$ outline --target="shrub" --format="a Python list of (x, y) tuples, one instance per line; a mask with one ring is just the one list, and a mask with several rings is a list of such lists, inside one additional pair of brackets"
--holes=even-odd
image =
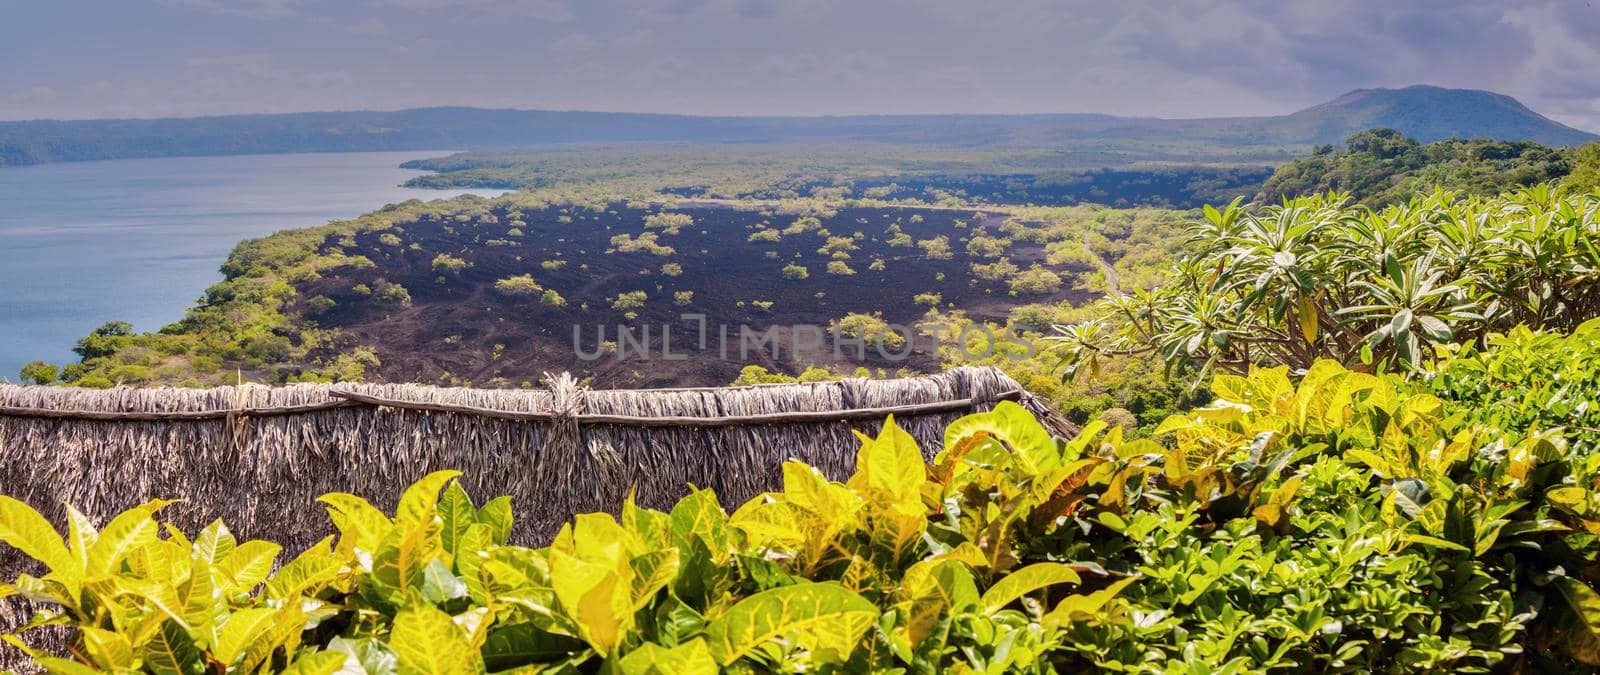
[(747, 241), (752, 243), (763, 242), (777, 242), (781, 240), (782, 233), (775, 229), (769, 228), (765, 228), (752, 233), (747, 237)]
[(458, 274), (473, 265), (470, 262), (464, 259), (447, 254), (438, 254), (432, 261), (432, 269), (436, 272)]
[(374, 282), (373, 298), (379, 302), (386, 304), (392, 304), (406, 306), (411, 304), (411, 298), (407, 289), (401, 285), (381, 279)]
[(814, 231), (819, 232), (823, 231), (821, 222), (818, 218), (811, 216), (805, 216), (797, 219), (789, 226), (782, 231), (782, 235), (796, 235)]
[(826, 269), (827, 274), (842, 275), (853, 275), (857, 273), (846, 263), (838, 260), (828, 262)]
[(564, 267), (568, 264), (568, 260), (561, 260), (549, 260), (541, 261), (540, 264), (541, 268), (548, 271), (553, 271), (558, 270)]
[(1028, 271), (1015, 274), (1009, 281), (1011, 292), (1019, 294), (1044, 294), (1059, 291), (1063, 285), (1063, 280), (1059, 275), (1038, 265), (1034, 265)]
[(639, 235), (635, 238), (627, 234), (614, 235), (610, 241), (615, 250), (622, 253), (646, 252), (658, 256), (670, 256), (676, 252), (672, 247), (663, 245), (658, 242), (658, 235), (654, 232), (647, 232)]
[(1008, 279), (1018, 272), (1019, 268), (1007, 258), (1002, 258), (992, 263), (971, 263), (970, 268), (973, 277), (989, 281), (999, 281)]
[(913, 299), (915, 304), (928, 307), (936, 307), (942, 302), (942, 296), (937, 293), (920, 293), (915, 295)]
[(382, 233), (378, 238), (380, 243), (386, 246), (398, 247), (403, 245), (403, 241), (396, 235), (392, 233)]
[(652, 229), (661, 229), (670, 234), (677, 234), (682, 228), (692, 226), (694, 221), (690, 214), (662, 212), (648, 215), (644, 220), (644, 227)]
[(906, 345), (906, 338), (898, 332), (893, 330), (880, 314), (851, 313), (829, 324), (831, 331), (837, 336), (861, 341), (887, 351), (898, 351)]
[(796, 264), (787, 264), (782, 269), (782, 274), (785, 279), (796, 280), (802, 280), (809, 278), (809, 272), (807, 267)]
[(621, 311), (641, 309), (645, 304), (648, 297), (645, 291), (640, 290), (621, 293), (613, 299), (611, 306), (613, 310)]
[(337, 302), (323, 295), (317, 295), (306, 301), (306, 309), (307, 313), (313, 316), (318, 316), (324, 314), (333, 309), (337, 306)]
[(540, 300), (541, 304), (552, 307), (562, 307), (567, 304), (566, 300), (556, 291), (552, 289), (547, 289), (542, 294)]
[(1282, 205), (1245, 209), (1236, 203), (1220, 210), (1206, 206), (1203, 219), (1189, 225), (1195, 252), (1171, 269), (1173, 282), (1148, 293), (1110, 297), (1100, 306), (1106, 316), (1067, 328), (1059, 340), (1074, 368), (1102, 353), (1157, 353), (1174, 366), (1194, 365), (1200, 374), (1217, 367), (1238, 374), (1254, 363), (1285, 364), (1301, 371), (1323, 358), (1384, 369), (1417, 369), (1439, 344), (1472, 342), (1520, 324), (1566, 332), (1600, 315), (1600, 277), (1591, 273), (1600, 263), (1600, 195), (1562, 195), (1546, 186), (1494, 198), (1464, 198), (1446, 192), (1414, 197), (1408, 204), (1377, 211), (1348, 207), (1338, 195), (1305, 196)]
[(926, 257), (935, 260), (942, 260), (954, 258), (950, 245), (948, 236), (940, 235), (934, 238), (917, 242), (917, 246), (923, 249)]
[(674, 305), (683, 306), (689, 305), (693, 301), (694, 291), (676, 291), (674, 294)]
[(529, 273), (516, 276), (498, 279), (494, 285), (494, 289), (501, 294), (509, 296), (530, 296), (542, 293), (544, 289)]
[(966, 249), (970, 256), (985, 258), (997, 258), (1005, 253), (1010, 243), (1006, 240), (978, 235), (969, 239)]
[(660, 266), (660, 273), (665, 276), (672, 277), (680, 276), (684, 271), (680, 263), (666, 263)]

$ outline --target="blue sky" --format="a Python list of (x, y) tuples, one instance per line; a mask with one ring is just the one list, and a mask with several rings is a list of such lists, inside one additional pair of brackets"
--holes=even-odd
[(774, 114), (1091, 112), (1170, 117), (1279, 114), (1313, 104), (1354, 88), (1420, 83), (1499, 90), (1562, 122), (1600, 131), (1600, 10), (1589, 0), (1271, 2), (1251, 0), (1175, 2), (1003, 0), (0, 0), (0, 119), (162, 116), (455, 105), (723, 114)]

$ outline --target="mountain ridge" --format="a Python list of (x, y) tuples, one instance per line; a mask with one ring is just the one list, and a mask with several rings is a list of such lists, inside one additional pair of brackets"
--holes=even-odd
[(792, 116), (749, 117), (440, 106), (389, 111), (348, 111), (86, 120), (37, 120), (0, 122), (0, 166), (121, 158), (458, 148), (485, 149), (558, 143), (667, 141), (674, 142), (871, 141), (977, 148), (1071, 150), (1100, 147), (1105, 142), (1128, 144), (1107, 156), (1133, 161), (1161, 158), (1141, 155), (1139, 145), (1200, 143), (1206, 146), (1174, 157), (1186, 161), (1271, 160), (1286, 158), (1313, 145), (1338, 143), (1351, 133), (1372, 127), (1393, 128), (1425, 142), (1451, 137), (1530, 140), (1549, 145), (1575, 145), (1600, 139), (1599, 135), (1564, 125), (1533, 111), (1511, 97), (1492, 92), (1418, 85), (1397, 89), (1357, 89), (1324, 103), (1282, 116), (1172, 119), (1084, 113)]

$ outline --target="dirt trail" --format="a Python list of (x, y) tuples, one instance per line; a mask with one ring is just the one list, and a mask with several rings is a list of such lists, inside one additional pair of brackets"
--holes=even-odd
[(1104, 275), (1108, 294), (1121, 294), (1118, 274), (1114, 267), (1092, 248), (1087, 233), (1082, 236), (1082, 243), (1085, 250), (1093, 259)]

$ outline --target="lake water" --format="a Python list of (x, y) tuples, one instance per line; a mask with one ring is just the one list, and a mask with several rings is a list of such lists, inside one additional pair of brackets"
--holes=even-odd
[[(218, 268), (237, 242), (281, 230), (319, 225), (375, 210), (386, 204), (414, 198), (439, 199), (466, 192), (410, 189), (397, 186), (421, 172), (398, 169), (405, 160), (449, 154), (439, 151), (275, 155), (106, 161), (0, 168), (0, 377), (16, 381), (22, 364), (38, 358), (63, 364), (78, 360), (70, 349), (78, 339), (108, 320), (129, 321), (140, 331), (152, 331), (178, 319), (206, 288), (222, 279)], [(502, 191), (469, 191), (492, 196)]]

